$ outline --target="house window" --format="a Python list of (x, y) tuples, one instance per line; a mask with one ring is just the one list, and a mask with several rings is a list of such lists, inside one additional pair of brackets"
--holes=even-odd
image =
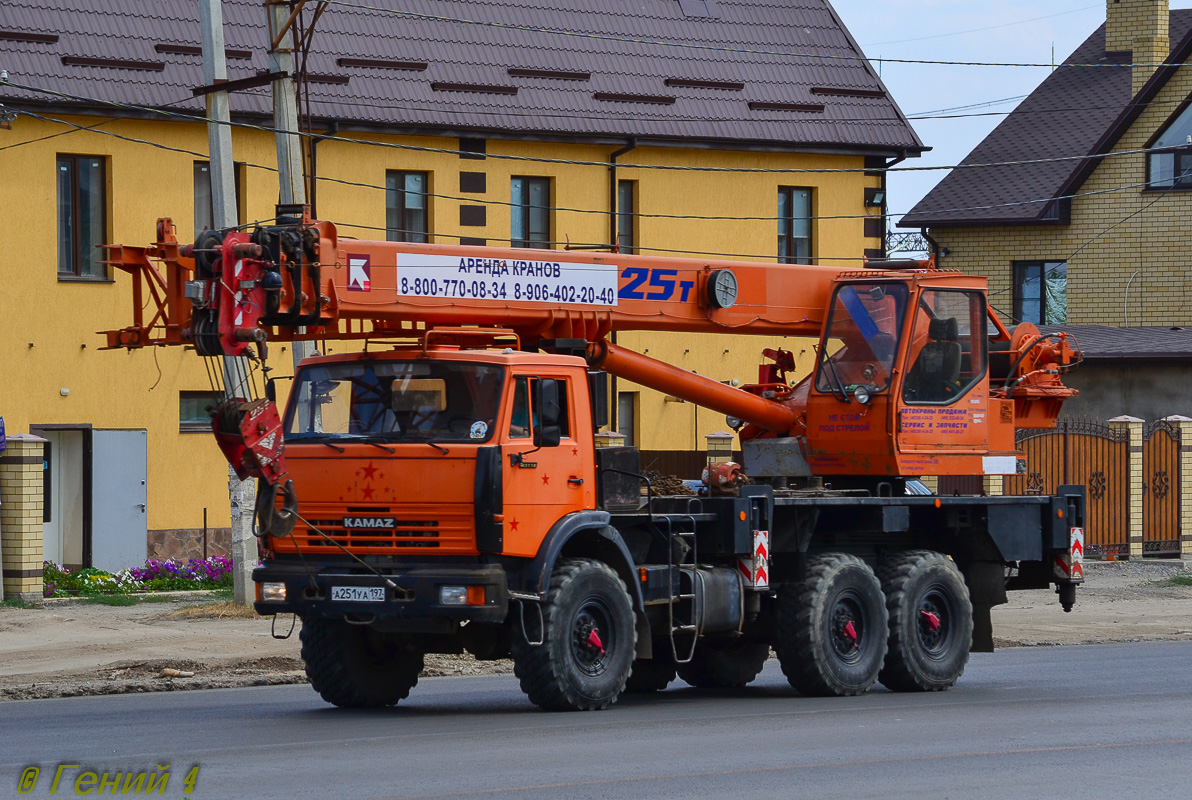
[(423, 172), (386, 171), (386, 224), (388, 241), (397, 241), (423, 243), (427, 243), (429, 230), (427, 209), (428, 185), (428, 174)]
[[(197, 160), (194, 164), (194, 230), (196, 237), (200, 231), (215, 229), (213, 197), (210, 162)], [(235, 188), (236, 212), (237, 224), (243, 224), (246, 218), (242, 198), (242, 178), (243, 164), (235, 163), (233, 170)]]
[(217, 405), (224, 400), (222, 393), (217, 392), (195, 391), (181, 391), (179, 395), (179, 431), (185, 433), (197, 432), (208, 433), (212, 431), (212, 416), (206, 409)]
[(778, 191), (778, 259), (780, 263), (811, 264), (811, 188), (780, 187)]
[(1187, 189), (1192, 188), (1192, 103), (1168, 125), (1148, 147), (1151, 151), (1148, 158), (1148, 185), (1152, 188), (1176, 188)]
[(520, 177), (511, 177), (511, 246), (516, 247), (549, 248), (551, 244), (550, 221), (550, 178)]
[(636, 181), (623, 180), (618, 182), (617, 209), (617, 244), (620, 253), (633, 254), (637, 243), (635, 220), (636, 220), (634, 199), (636, 192)]
[(102, 261), (106, 256), (97, 248), (107, 240), (106, 219), (106, 181), (105, 158), (96, 156), (58, 155), (57, 160), (58, 247), (58, 274), (60, 279), (74, 278), (108, 280), (108, 271)]
[(1016, 321), (1047, 325), (1066, 324), (1067, 267), (1066, 262), (1050, 261), (1014, 262), (1014, 317)]

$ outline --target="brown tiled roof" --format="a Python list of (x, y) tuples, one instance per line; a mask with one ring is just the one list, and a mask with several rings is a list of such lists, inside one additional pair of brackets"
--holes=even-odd
[[(1175, 70), (1161, 67), (1135, 99), (1132, 94), (1131, 67), (1060, 66), (960, 163), (964, 166), (1080, 156), (1107, 153)], [(1056, 161), (1052, 162), (954, 169), (898, 223), (900, 227), (954, 227), (1059, 222), (1063, 216), (1058, 199), (1076, 192), (1101, 159)], [(1065, 65), (1130, 63), (1130, 53), (1105, 53), (1103, 25), (1065, 60)], [(1171, 62), (1182, 63), (1192, 51), (1192, 10), (1170, 11)]]
[[(307, 71), (322, 78), (308, 84), (313, 117), (386, 130), (566, 136), (590, 140), (623, 139), (751, 143), (794, 150), (813, 149), (893, 155), (921, 153), (923, 145), (826, 0), (504, 0), (409, 0), (397, 5), (402, 15), (336, 3), (320, 18)], [(57, 90), (68, 95), (201, 112), (203, 105), (190, 91), (202, 83), (196, 3), (183, 0), (4, 0), (0, 26), (0, 62), (13, 83)], [(226, 44), (241, 57), (228, 61), (230, 80), (252, 77), (266, 69), (265, 13), (260, 0), (224, 0)], [(268, 86), (234, 93), (231, 108), (242, 117), (271, 115)], [(0, 101), (74, 108), (75, 102), (0, 84)], [(2, 31), (58, 35), (57, 42), (23, 41)]]
[(1040, 326), (1040, 331), (1046, 333), (1065, 332), (1075, 336), (1085, 361), (1129, 360), (1138, 361), (1175, 361), (1192, 362), (1192, 328), (1176, 327), (1119, 327), (1099, 325), (1067, 325), (1063, 326)]

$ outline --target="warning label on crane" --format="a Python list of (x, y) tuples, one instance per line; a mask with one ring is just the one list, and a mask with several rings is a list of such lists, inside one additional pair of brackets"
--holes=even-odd
[(608, 306), (616, 306), (618, 274), (616, 264), (606, 264), (482, 257), (463, 257), (399, 253), (397, 260), (397, 292), (399, 296), (451, 299), (470, 299)]

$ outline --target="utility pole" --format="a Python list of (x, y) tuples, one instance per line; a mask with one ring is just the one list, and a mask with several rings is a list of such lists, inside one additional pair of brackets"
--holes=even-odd
[[(227, 91), (216, 91), (207, 94), (207, 105), (211, 192), (213, 203), (213, 227), (218, 231), (238, 225), (230, 121), (230, 107)], [(251, 573), (257, 559), (257, 548), (252, 526), (255, 501), (255, 488), (251, 480), (240, 481), (229, 465), (229, 489), (235, 602), (244, 606), (253, 601)], [(199, 3), (202, 40), (204, 82), (208, 87), (227, 80), (226, 57), (221, 0), (203, 0)], [(247, 358), (242, 357), (223, 357), (225, 398), (251, 398)]]
[[(280, 186), (280, 205), (306, 205), (306, 195), (294, 76), (295, 69), (293, 21), (302, 10), (307, 0), (298, 0), (292, 9), (289, 0), (267, 0), (268, 31), (271, 47), (268, 55), (270, 72), (282, 75), (273, 82), (274, 123)], [(301, 360), (313, 354), (314, 344), (308, 341), (293, 341), (292, 353), (295, 372)], [(305, 328), (299, 328), (299, 333), (305, 332)]]

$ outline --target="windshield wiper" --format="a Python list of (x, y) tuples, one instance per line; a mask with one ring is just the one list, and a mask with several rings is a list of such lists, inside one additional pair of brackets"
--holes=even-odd
[(369, 437), (355, 437), (351, 441), (367, 444), (381, 449), (390, 454), (397, 452), (394, 448), (381, 444), (374, 438)]

